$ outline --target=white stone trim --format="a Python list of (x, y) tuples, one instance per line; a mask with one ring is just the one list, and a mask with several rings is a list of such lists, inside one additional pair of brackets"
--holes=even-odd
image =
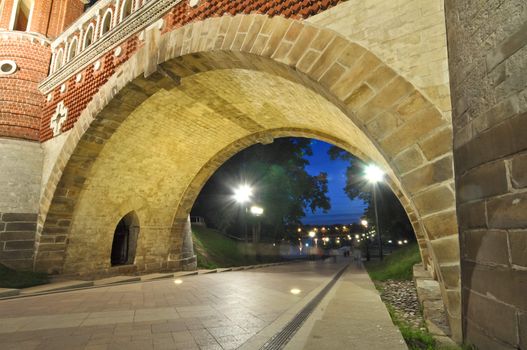
[[(82, 48), (82, 50), (84, 50), (89, 46), (94, 43), (94, 42), (96, 39), (96, 32), (94, 23), (92, 22), (87, 28), (84, 34), (84, 38)], [(91, 41), (90, 45), (86, 46), (87, 38), (88, 40), (88, 35), (90, 31), (90, 29), (92, 30)]]
[[(183, 0), (150, 0), (143, 5), (139, 10), (134, 12), (124, 21), (117, 26), (113, 28), (103, 37), (93, 43), (88, 50), (86, 50), (77, 55), (72, 61), (67, 63), (59, 70), (53, 73), (41, 83), (39, 87), (43, 93), (47, 93), (64, 81), (89, 65), (96, 59), (100, 57), (105, 53), (128, 39), (132, 36), (155, 22)], [(52, 47), (56, 48), (65, 37), (61, 36), (53, 43)], [(104, 0), (100, 0), (101, 4), (109, 4)], [(95, 14), (95, 11), (90, 14)]]
[(62, 132), (62, 126), (67, 119), (68, 110), (64, 103), (64, 101), (62, 101), (57, 104), (56, 112), (53, 115), (50, 122), (50, 127), (53, 131), (53, 136), (55, 137), (61, 134)]
[[(0, 60), (0, 76), (6, 76), (14, 74), (16, 72), (18, 67), (15, 61), (13, 60)], [(4, 67), (7, 67), (5, 66), (10, 67), (9, 70), (4, 71)]]

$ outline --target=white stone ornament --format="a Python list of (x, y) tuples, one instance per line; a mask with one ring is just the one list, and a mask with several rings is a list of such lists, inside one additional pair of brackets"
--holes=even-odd
[(82, 78), (82, 74), (80, 73), (76, 75), (76, 82), (79, 83), (81, 82)]
[(120, 57), (122, 53), (122, 49), (120, 46), (116, 48), (114, 52), (114, 54), (116, 57)]
[(0, 75), (10, 75), (15, 73), (17, 69), (17, 65), (15, 61), (11, 60), (0, 60)]
[(98, 61), (96, 61), (94, 65), (94, 70), (97, 71), (101, 68), (102, 65), (100, 60)]
[(54, 137), (60, 135), (61, 133), (62, 126), (67, 119), (67, 116), (68, 110), (65, 105), (63, 100), (61, 102), (57, 104), (56, 112), (54, 114), (51, 119), (50, 123), (50, 127), (53, 131), (53, 135)]
[(66, 91), (66, 84), (62, 84), (60, 88), (60, 92), (63, 93), (67, 92)]
[(200, 1), (198, 0), (189, 0), (189, 6), (194, 7), (198, 6), (198, 5)]

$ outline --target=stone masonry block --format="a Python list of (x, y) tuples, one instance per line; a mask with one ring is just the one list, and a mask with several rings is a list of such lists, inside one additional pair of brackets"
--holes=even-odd
[(422, 217), (436, 212), (443, 211), (450, 208), (454, 205), (455, 201), (453, 193), (447, 185), (443, 185), (420, 193), (414, 197), (414, 202), (419, 211)]
[(466, 231), (463, 235), (465, 252), (464, 250), (464, 257), (469, 260), (484, 263), (493, 263), (497, 264), (508, 265), (509, 261), (509, 257), (507, 239), (507, 231), (497, 231), (489, 230), (487, 231)]
[(523, 310), (527, 310), (527, 298), (525, 298), (525, 291), (527, 287), (527, 270), (519, 270), (498, 266), (489, 266), (477, 264), (464, 260), (462, 262), (462, 274), (463, 286), (476, 292), (482, 295), (492, 295), (496, 300), (510, 305), (514, 305)]
[(6, 231), (35, 231), (36, 229), (36, 223), (16, 222), (12, 223), (7, 223), (6, 226)]
[(458, 231), (456, 214), (455, 210), (440, 213), (426, 217), (423, 221), (424, 226), (426, 229), (430, 238), (435, 239), (448, 236), (457, 234)]
[(448, 156), (417, 169), (403, 176), (402, 179), (403, 186), (411, 193), (416, 193), (429, 186), (449, 180), (453, 177), (453, 168), (452, 157)]
[[(457, 174), (461, 174), (470, 169), (476, 166), (523, 151), (527, 149), (527, 139), (525, 136), (527, 133), (527, 113), (523, 113), (507, 120), (487, 130), (460, 147), (455, 152), (455, 161)], [(500, 139), (500, 143), (495, 141)]]
[(38, 215), (39, 214), (29, 213), (6, 213), (2, 214), (2, 221), (7, 222), (36, 222)]
[(394, 158), (393, 163), (400, 172), (402, 174), (406, 173), (421, 166), (425, 160), (418, 146), (413, 146), (404, 151), (399, 154)]
[(518, 155), (513, 157), (512, 161), (511, 178), (514, 188), (523, 188), (527, 187), (527, 154)]
[(521, 231), (508, 231), (509, 239), (511, 259), (511, 264), (516, 265), (523, 267), (527, 267), (527, 233), (526, 229)]
[(504, 161), (491, 162), (473, 169), (459, 178), (457, 186), (458, 190), (458, 199), (460, 203), (476, 200), (503, 194), (508, 192), (508, 186), (506, 165)]
[(459, 262), (459, 255), (460, 257), (459, 248), (459, 243), (457, 234), (451, 236), (429, 241), (433, 249), (434, 253), (438, 260), (439, 264), (455, 263)]
[(466, 229), (483, 228), (487, 226), (486, 217), (486, 202), (482, 200), (483, 201), (474, 202), (463, 204), (458, 205), (458, 212), (459, 224), (461, 229)]
[(511, 345), (515, 345), (517, 341), (516, 322), (516, 313), (514, 308), (476, 293), (469, 293), (466, 299), (467, 316), (471, 321), (490, 332), (490, 335), (506, 341)]
[(430, 137), (420, 142), (419, 143), (422, 150), (427, 159), (431, 160), (446, 153), (451, 152), (453, 145), (453, 141), (452, 128), (448, 127), (434, 134)]
[(489, 228), (506, 229), (516, 229), (527, 228), (527, 223), (525, 219), (527, 211), (527, 193), (519, 193), (491, 199), (487, 203), (487, 215)]
[(33, 250), (34, 246), (34, 241), (30, 240), (32, 241), (9, 241), (5, 243), (5, 248), (3, 248), (7, 251), (14, 250)]

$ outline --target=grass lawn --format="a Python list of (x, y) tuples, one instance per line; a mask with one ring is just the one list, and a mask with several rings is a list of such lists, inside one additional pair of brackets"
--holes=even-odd
[(37, 273), (28, 271), (18, 272), (20, 271), (15, 271), (1, 264), (0, 265), (0, 288), (23, 288), (48, 283), (49, 280), (47, 275), (43, 273)]
[[(374, 282), (380, 282), (388, 280), (411, 280), (413, 276), (413, 265), (422, 261), (417, 244), (411, 244), (395, 251), (390, 255), (385, 257), (383, 261), (374, 261), (366, 262), (365, 266), (370, 276)], [(459, 347), (442, 347), (438, 344), (430, 333), (413, 327), (398, 317), (391, 305), (387, 303), (387, 307), (393, 322), (400, 330), (410, 350), (463, 350), (472, 348), (467, 346)], [(379, 287), (379, 284), (375, 283)]]
[(390, 279), (395, 280), (411, 280), (413, 276), (413, 265), (422, 261), (417, 244), (411, 244), (395, 251), (391, 254), (385, 257), (383, 261), (372, 261), (365, 263), (365, 265), (371, 278), (375, 281), (385, 281)]
[(247, 265), (251, 265), (264, 262), (278, 261), (280, 258), (269, 258), (257, 259), (254, 254), (245, 254), (244, 249), (244, 244), (229, 238), (223, 235), (216, 230), (199, 226), (192, 226), (195, 253), (197, 257), (198, 267), (212, 269), (222, 267), (229, 267)]

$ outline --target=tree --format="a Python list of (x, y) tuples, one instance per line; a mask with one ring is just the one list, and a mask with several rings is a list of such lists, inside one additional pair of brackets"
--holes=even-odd
[[(377, 183), (378, 215), (382, 233), (385, 239), (396, 239), (400, 238), (415, 239), (412, 226), (404, 209), (398, 199), (390, 188), (386, 183)], [(365, 201), (368, 205), (365, 211), (365, 216), (370, 224), (374, 226), (375, 220), (372, 191), (372, 186), (365, 181), (363, 177), (365, 166), (363, 162), (349, 153), (333, 145), (328, 152), (332, 159), (341, 159), (350, 162), (347, 171), (346, 184), (344, 190), (348, 197), (353, 200), (359, 198)]]
[(318, 207), (324, 211), (330, 210), (330, 202), (327, 196), (327, 174), (323, 172), (315, 176), (308, 174), (305, 168), (309, 163), (304, 157), (312, 154), (311, 143), (310, 139), (296, 138), (281, 138), (268, 145), (255, 145), (237, 154), (220, 167), (216, 173), (210, 178), (198, 197), (192, 211), (194, 215), (204, 216), (209, 224), (229, 234), (240, 236), (243, 231), (241, 206), (232, 200), (233, 189), (241, 183), (246, 183), (254, 187), (253, 203), (260, 205), (264, 208), (264, 216), (257, 218), (248, 216), (249, 224), (258, 223), (262, 228), (262, 238), (275, 241), (284, 237), (288, 226), (300, 224), (301, 218), (305, 216), (306, 210), (316, 211)]

